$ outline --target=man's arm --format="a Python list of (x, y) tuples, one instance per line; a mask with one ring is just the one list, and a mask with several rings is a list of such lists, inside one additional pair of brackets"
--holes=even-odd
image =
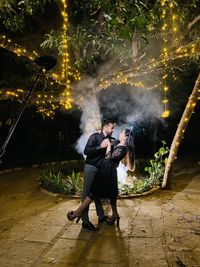
[(92, 134), (94, 135), (89, 136), (91, 137), (89, 138), (84, 150), (84, 154), (87, 155), (95, 155), (95, 154), (100, 152), (101, 154), (104, 150), (105, 153), (109, 140), (108, 139), (104, 139), (100, 145), (97, 139), (96, 140), (96, 135)]
[(94, 134), (90, 136), (85, 147), (84, 152), (85, 155), (90, 155), (94, 153), (98, 150), (101, 149), (101, 146), (98, 144)]

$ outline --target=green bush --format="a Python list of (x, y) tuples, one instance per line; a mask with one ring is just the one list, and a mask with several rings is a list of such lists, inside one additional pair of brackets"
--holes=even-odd
[(68, 194), (72, 195), (79, 194), (81, 193), (83, 185), (83, 180), (80, 174), (80, 172), (76, 173), (73, 170), (72, 174), (67, 176), (67, 186)]
[(58, 171), (47, 170), (46, 172), (41, 175), (40, 182), (41, 186), (45, 189), (51, 192), (55, 193), (59, 193), (69, 195), (78, 195), (81, 193), (83, 181), (82, 183), (82, 179), (83, 180), (80, 174), (81, 173), (76, 173), (73, 171), (71, 175), (65, 176), (64, 176), (62, 172)]
[[(125, 184), (119, 183), (119, 193), (122, 195), (140, 194), (141, 193), (150, 190), (153, 186), (158, 185), (162, 182), (162, 178), (164, 173), (165, 165), (165, 156), (169, 151), (168, 147), (165, 147), (166, 143), (165, 141), (162, 141), (163, 144), (161, 148), (154, 154), (154, 158), (150, 160), (149, 165), (143, 169), (149, 174), (142, 179), (134, 179), (130, 184)], [(42, 187), (47, 190), (55, 193), (59, 193), (69, 195), (80, 195), (82, 190), (83, 184), (83, 180), (81, 176), (80, 172), (76, 172), (72, 171), (71, 175), (65, 175), (60, 171), (55, 171), (49, 170), (42, 174), (40, 179)]]
[(152, 184), (159, 185), (161, 182), (164, 174), (165, 166), (165, 159), (166, 161), (165, 155), (168, 154), (169, 150), (169, 148), (164, 146), (166, 145), (166, 141), (162, 141), (162, 146), (154, 155), (154, 159), (150, 160), (150, 166), (145, 167), (145, 169), (144, 169), (148, 174), (148, 178)]
[(42, 187), (47, 190), (54, 193), (66, 193), (67, 191), (66, 182), (64, 179), (63, 175), (60, 171), (56, 172), (51, 170), (47, 170), (46, 172), (41, 175), (40, 182)]
[(169, 152), (169, 148), (165, 147), (166, 143), (165, 141), (162, 141), (162, 146), (154, 155), (154, 159), (151, 159), (148, 166), (144, 168), (145, 172), (149, 173), (148, 174), (147, 176), (142, 179), (137, 179), (135, 180), (131, 183), (127, 184), (123, 184), (119, 183), (119, 193), (122, 195), (140, 194), (141, 193), (149, 190), (155, 186), (156, 185), (160, 185), (161, 182), (164, 174), (165, 166), (165, 159), (166, 161), (165, 155)]
[(147, 191), (151, 189), (154, 186), (148, 181), (150, 180), (146, 179), (143, 180), (138, 179), (131, 184), (123, 184), (119, 183), (118, 188), (119, 186), (119, 193), (122, 195), (126, 195), (139, 194)]

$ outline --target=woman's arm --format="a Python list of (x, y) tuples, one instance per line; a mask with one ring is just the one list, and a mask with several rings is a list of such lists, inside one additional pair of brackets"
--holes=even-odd
[(111, 142), (108, 140), (106, 152), (106, 156), (110, 154), (111, 154)]
[(108, 143), (106, 151), (106, 157), (105, 155), (106, 159), (110, 159), (112, 157), (112, 153), (111, 149), (112, 149), (111, 143), (108, 139)]
[(126, 152), (126, 147), (117, 147), (112, 151), (111, 152), (111, 148), (106, 155), (107, 160), (108, 159), (115, 160), (119, 160), (119, 161), (123, 159), (125, 157), (127, 150)]

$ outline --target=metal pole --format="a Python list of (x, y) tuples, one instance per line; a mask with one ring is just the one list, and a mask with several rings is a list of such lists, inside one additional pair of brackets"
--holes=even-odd
[(40, 67), (39, 71), (35, 80), (25, 100), (23, 103), (23, 104), (20, 110), (16, 119), (10, 128), (10, 129), (6, 138), (0, 150), (0, 159), (3, 156), (6, 150), (6, 147), (16, 127), (26, 106), (27, 103), (33, 91), (34, 90), (38, 80), (40, 76), (42, 71), (42, 67)]

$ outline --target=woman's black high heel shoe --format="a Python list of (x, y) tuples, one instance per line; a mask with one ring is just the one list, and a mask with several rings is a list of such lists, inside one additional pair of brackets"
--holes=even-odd
[(118, 216), (116, 217), (111, 217), (106, 220), (107, 224), (112, 225), (116, 224), (115, 223), (115, 220), (118, 227), (119, 225), (120, 217)]
[(78, 223), (81, 218), (81, 216), (79, 215), (74, 215), (74, 213), (75, 212), (71, 211), (67, 213), (67, 217), (69, 221), (74, 221), (72, 220), (76, 219), (76, 223)]

